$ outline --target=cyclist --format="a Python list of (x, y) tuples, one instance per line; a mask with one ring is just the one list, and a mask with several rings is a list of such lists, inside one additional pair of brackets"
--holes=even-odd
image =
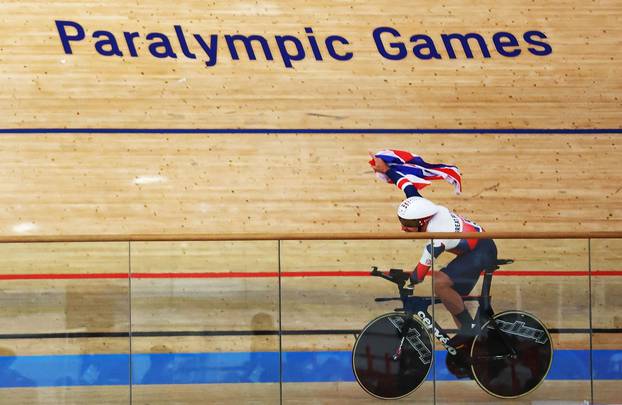
[[(439, 297), (446, 308), (452, 315), (459, 329), (458, 334), (448, 343), (457, 349), (477, 333), (477, 326), (467, 309), (461, 296), (469, 294), (477, 282), (481, 271), (495, 266), (497, 257), (497, 249), (492, 239), (448, 239), (438, 240), (425, 246), (421, 259), (410, 276), (411, 284), (421, 283), (429, 271), (432, 263), (432, 257), (436, 258), (446, 250), (457, 256), (445, 267), (435, 274), (433, 287), (435, 295)], [(399, 205), (397, 213), (402, 226), (402, 230), (407, 232), (483, 232), (482, 228), (475, 223), (453, 212), (422, 197), (412, 182), (398, 171), (391, 168), (380, 158), (375, 158), (374, 170), (385, 174), (404, 192), (407, 198)]]

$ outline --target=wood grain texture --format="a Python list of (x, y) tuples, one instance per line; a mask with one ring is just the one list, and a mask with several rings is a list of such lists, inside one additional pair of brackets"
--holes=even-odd
[[(506, 5), (492, 1), (408, 2), (295, 1), (250, 2), (246, 1), (56, 2), (6, 0), (0, 6), (0, 129), (51, 128), (230, 128), (325, 129), (424, 128), (622, 128), (622, 51), (619, 1), (518, 1)], [(367, 164), (367, 152), (388, 148), (407, 149), (431, 161), (458, 165), (464, 176), (464, 194), (455, 197), (447, 184), (432, 184), (423, 195), (473, 219), (489, 231), (622, 232), (620, 165), (622, 142), (619, 135), (467, 134), (131, 134), (102, 135), (82, 134), (1, 134), (0, 147), (0, 236), (47, 235), (121, 235), (399, 233), (394, 211), (402, 196), (400, 190), (375, 180)], [(275, 279), (184, 280), (180, 279), (100, 280), (1, 280), (0, 289), (2, 333), (99, 332), (209, 330), (268, 330), (278, 326), (294, 330), (362, 327), (371, 317), (394, 307), (372, 303), (374, 297), (393, 293), (390, 285), (367, 278), (283, 278), (281, 320), (278, 311), (278, 285)], [(80, 274), (139, 272), (155, 272), (274, 271), (278, 265), (275, 242), (133, 243), (131, 261), (127, 243), (0, 244), (0, 274)], [(83, 24), (89, 37), (95, 30), (111, 30), (119, 39), (124, 31), (163, 32), (173, 38), (176, 23), (187, 33), (225, 34), (304, 35), (304, 27), (312, 27), (318, 39), (335, 33), (349, 38), (355, 58), (348, 62), (304, 60), (287, 70), (280, 61), (231, 61), (221, 40), (219, 64), (208, 69), (200, 58), (155, 59), (147, 53), (148, 42), (138, 41), (139, 57), (103, 57), (94, 52), (92, 39), (74, 45), (74, 55), (64, 55), (53, 20), (69, 19)], [(507, 31), (519, 35), (530, 29), (545, 31), (554, 53), (543, 58), (524, 52), (517, 58), (504, 58), (491, 48), (492, 58), (419, 60), (410, 53), (403, 61), (383, 60), (374, 47), (371, 30), (383, 25), (395, 27), (404, 37), (424, 32), (437, 40), (442, 32), (480, 32), (488, 41), (494, 32)], [(552, 328), (589, 328), (589, 280), (585, 277), (498, 277), (493, 284), (495, 310), (520, 307), (538, 315)], [(283, 244), (281, 265), (285, 271), (366, 270), (371, 266), (412, 268), (424, 241), (288, 241)], [(619, 270), (622, 248), (619, 241), (551, 240), (499, 241), (500, 255), (518, 260), (508, 270)], [(134, 386), (133, 401), (140, 404), (273, 403), (280, 397), (277, 384)], [(278, 343), (276, 336), (233, 337), (135, 338), (131, 346), (138, 353), (189, 353), (201, 351), (275, 351)], [(0, 403), (128, 404), (129, 387), (2, 389)], [(127, 338), (1, 340), (0, 352), (20, 355), (128, 352)], [(377, 403), (353, 383), (291, 384), (283, 386), (283, 401), (290, 404)], [(592, 324), (600, 329), (622, 327), (621, 276), (591, 279)], [(516, 404), (544, 401), (582, 401), (590, 398), (589, 382), (547, 381), (538, 391)], [(471, 382), (441, 382), (436, 385), (436, 403), (498, 403)], [(352, 335), (284, 337), (285, 350), (348, 350), (352, 345)], [(595, 381), (594, 403), (619, 403), (618, 381)], [(555, 335), (557, 348), (584, 349), (590, 346), (586, 335)], [(620, 337), (597, 333), (592, 342), (594, 349), (620, 349)], [(432, 403), (435, 388), (426, 383), (416, 397), (422, 403)], [(442, 323), (451, 323), (441, 307), (435, 313)], [(430, 293), (429, 280), (418, 292)]]
[(519, 135), (208, 135), (135, 135), (4, 135), (0, 140), (0, 175), (7, 180), (0, 185), (0, 227), (3, 235), (143, 234), (228, 233), (349, 233), (400, 232), (394, 211), (404, 195), (398, 188), (375, 180), (367, 163), (367, 151), (392, 147), (415, 151), (429, 161), (455, 164), (463, 171), (464, 193), (456, 197), (448, 184), (436, 183), (423, 190), (423, 195), (471, 218), (490, 231), (622, 231), (622, 217), (618, 184), (612, 180), (621, 176), (618, 158), (622, 144), (616, 135), (570, 136)]
[[(242, 404), (255, 404), (276, 403), (279, 399), (278, 384), (215, 384), (213, 385), (186, 385), (181, 392), (178, 386), (135, 386), (132, 395), (133, 403), (144, 405), (151, 404), (217, 404), (232, 401)], [(67, 404), (81, 404), (92, 401), (102, 404), (127, 404), (129, 400), (128, 387), (71, 387), (65, 388), (16, 389), (3, 390), (3, 399), (12, 403)], [(354, 383), (310, 383), (304, 384), (290, 383), (284, 385), (283, 396), (283, 404), (332, 404), (338, 399), (340, 404), (376, 404), (387, 403), (368, 396)], [(575, 381), (551, 381), (543, 384), (537, 391), (524, 398), (513, 400), (512, 404), (530, 405), (536, 402), (556, 401), (574, 404), (589, 399), (590, 390), (589, 385)], [(473, 382), (437, 382), (436, 393), (437, 404), (499, 404), (499, 400), (487, 395)], [(612, 381), (599, 381), (595, 387), (595, 399), (602, 404), (615, 404), (619, 394), (618, 382)], [(407, 403), (413, 400), (423, 404), (433, 404), (435, 391), (431, 384), (424, 383), (417, 392), (401, 401)]]
[[(499, 6), (497, 2), (454, 0), (441, 5), (429, 0), (417, 3), (416, 13), (411, 4), (387, 1), (370, 3), (290, 1), (281, 0), (261, 4), (244, 1), (182, 1), (173, 3), (158, 1), (142, 4), (114, 1), (103, 4), (76, 2), (5, 1), (2, 5), (0, 32), (2, 55), (0, 108), (3, 112), (3, 127), (65, 127), (232, 128), (243, 127), (298, 128), (350, 127), (361, 128), (491, 128), (510, 127), (551, 128), (588, 127), (621, 127), (619, 110), (622, 105), (620, 29), (618, 22), (622, 13), (620, 2), (605, 0), (585, 3), (571, 0), (552, 3), (519, 1)], [(215, 67), (207, 68), (196, 42), (192, 49), (199, 54), (197, 59), (184, 58), (175, 39), (174, 24), (180, 24), (191, 43), (193, 34), (260, 34), (269, 39), (272, 50), (276, 50), (274, 35), (294, 35), (304, 39), (304, 27), (312, 27), (320, 43), (330, 34), (346, 36), (355, 58), (345, 63), (325, 57), (321, 63), (308, 58), (288, 70), (276, 55), (271, 63), (260, 55), (257, 61), (232, 60), (221, 37), (219, 48), (221, 55)], [(401, 62), (382, 59), (375, 47), (371, 32), (379, 26), (395, 27), (410, 50), (409, 36), (427, 33), (438, 45), (441, 33), (480, 33), (488, 43), (492, 57), (485, 60), (477, 50), (473, 59), (448, 59), (445, 51), (441, 60), (418, 60), (411, 52)], [(507, 31), (520, 38), (528, 30), (544, 31), (554, 52), (546, 57), (533, 56), (523, 41), (521, 55), (513, 58), (501, 57), (490, 40), (494, 32)], [(67, 19), (83, 24), (88, 39), (73, 46), (73, 55), (65, 55), (53, 20)], [(156, 59), (149, 54), (145, 36), (150, 32), (162, 32), (172, 38), (178, 59)], [(118, 38), (125, 57), (105, 57), (96, 53), (91, 35), (96, 30), (108, 30)], [(123, 31), (138, 31), (137, 57), (131, 57), (123, 43)], [(307, 42), (306, 53), (312, 54)]]

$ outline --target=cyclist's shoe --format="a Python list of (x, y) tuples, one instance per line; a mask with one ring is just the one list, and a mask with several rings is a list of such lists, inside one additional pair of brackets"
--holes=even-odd
[(465, 336), (458, 334), (447, 341), (447, 344), (457, 350), (459, 350), (470, 351), (470, 347), (474, 337)]
[(470, 366), (469, 357), (473, 340), (477, 334), (477, 329), (473, 323), (473, 327), (467, 328), (461, 328), (456, 335), (449, 340), (447, 344), (455, 349), (457, 353), (456, 355), (447, 354), (446, 361), (447, 368), (452, 374), (458, 378), (469, 378), (473, 379), (472, 371)]
[(452, 373), (456, 377), (460, 379), (463, 378), (468, 378), (473, 379), (473, 376), (471, 368), (467, 360), (465, 360), (466, 356), (462, 351), (458, 351), (457, 355), (452, 355), (448, 353), (446, 359), (446, 364), (448, 371)]
[(477, 323), (473, 323), (470, 325), (466, 325), (459, 329), (458, 333), (448, 341), (448, 344), (457, 350), (464, 350), (469, 353), (472, 342), (478, 333)]
[(459, 329), (458, 334), (461, 335), (470, 337), (474, 337), (478, 335), (479, 329), (476, 320), (468, 325), (464, 325)]

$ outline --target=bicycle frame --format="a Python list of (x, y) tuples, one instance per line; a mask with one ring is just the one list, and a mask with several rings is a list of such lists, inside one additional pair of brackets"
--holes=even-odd
[[(450, 339), (446, 330), (432, 317), (428, 311), (429, 306), (432, 305), (433, 297), (409, 296), (404, 298), (404, 311), (409, 319), (416, 315), (422, 321), (424, 325), (434, 337), (451, 355), (457, 355), (457, 350), (448, 344)], [(492, 311), (489, 307), (489, 311), (482, 311), (481, 301), (483, 297), (475, 296), (462, 297), (464, 301), (480, 301), (475, 320), (480, 325), (489, 320), (492, 315)], [(441, 303), (440, 298), (434, 298), (434, 304)], [(482, 312), (484, 315), (482, 318)]]
[[(445, 329), (435, 321), (428, 311), (429, 305), (441, 303), (440, 298), (427, 297), (421, 296), (411, 296), (403, 287), (403, 283), (398, 283), (398, 287), (400, 294), (400, 298), (376, 298), (376, 301), (401, 300), (403, 304), (403, 308), (396, 309), (396, 311), (402, 311), (406, 313), (408, 321), (415, 315), (419, 318), (430, 332), (442, 345), (450, 354), (457, 355), (457, 350), (448, 344), (450, 339)], [(498, 332), (506, 348), (509, 352), (509, 356), (516, 356), (516, 351), (508, 342), (505, 334), (501, 332), (497, 323), (493, 321), (494, 312), (491, 305), (490, 289), (491, 285), (493, 272), (487, 270), (484, 274), (484, 278), (481, 295), (477, 296), (463, 296), (463, 301), (478, 301), (478, 308), (474, 320), (479, 327), (490, 321), (490, 325)], [(401, 334), (405, 336), (409, 328), (409, 323), (407, 320), (402, 326)], [(389, 277), (385, 277), (379, 276), (394, 281)]]

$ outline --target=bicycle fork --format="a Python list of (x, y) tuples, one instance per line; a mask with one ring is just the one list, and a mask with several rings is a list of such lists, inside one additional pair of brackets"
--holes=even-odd
[(406, 313), (406, 317), (403, 323), (399, 329), (399, 335), (401, 338), (399, 346), (396, 349), (392, 357), (393, 360), (396, 361), (400, 359), (402, 353), (402, 349), (410, 328), (411, 322), (412, 314)]
[[(478, 324), (481, 325), (485, 323), (485, 319), (489, 319), (489, 324), (497, 333), (500, 338), (503, 345), (509, 352), (508, 354), (498, 355), (488, 357), (496, 360), (501, 359), (516, 359), (518, 356), (518, 352), (509, 341), (506, 335), (499, 327), (493, 318), (494, 314), (491, 304), (490, 287), (493, 272), (487, 271), (484, 277), (484, 286), (482, 290), (482, 294), (479, 300), (479, 309), (475, 319)], [(484, 321), (481, 320), (484, 316)]]
[[(487, 328), (494, 330), (500, 339), (503, 346), (507, 351), (507, 353), (498, 355), (486, 356), (486, 359), (500, 360), (505, 359), (515, 360), (518, 356), (518, 352), (514, 346), (510, 342), (505, 332), (503, 332), (493, 317), (492, 318), (493, 313), (491, 308), (489, 307), (485, 314), (486, 318), (489, 320)], [(479, 332), (482, 333), (483, 331)]]
[(394, 361), (400, 360), (400, 359), (404, 352), (405, 345), (409, 346), (416, 352), (419, 359), (423, 365), (429, 364), (432, 360), (433, 354), (430, 348), (426, 343), (426, 339), (422, 337), (422, 333), (428, 337), (426, 330), (418, 330), (416, 326), (417, 323), (410, 312), (400, 326), (395, 321), (394, 324), (398, 331), (398, 335), (400, 338), (400, 342), (391, 357)]
[(402, 348), (405, 340), (405, 336), (404, 335), (401, 339), (400, 343), (394, 354), (392, 355), (392, 359), (395, 361), (399, 360), (401, 356), (402, 352)]

